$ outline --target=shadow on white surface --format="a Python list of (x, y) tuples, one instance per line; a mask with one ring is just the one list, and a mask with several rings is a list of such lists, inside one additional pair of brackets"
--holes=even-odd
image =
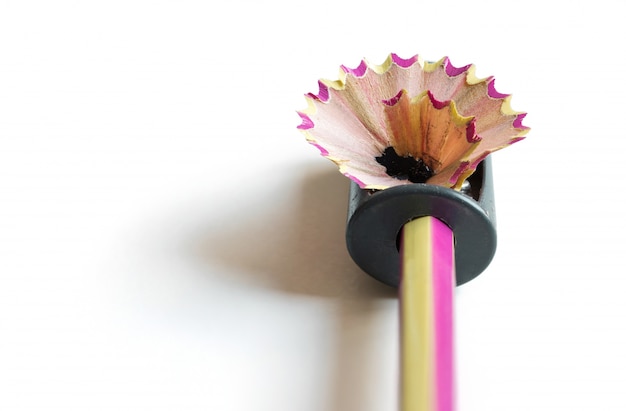
[(395, 380), (387, 375), (395, 370), (393, 359), (397, 352), (382, 353), (395, 338), (396, 324), (388, 321), (389, 305), (395, 306), (396, 291), (374, 280), (359, 269), (351, 259), (346, 249), (344, 238), (349, 181), (334, 169), (311, 168), (305, 171), (295, 184), (275, 192), (270, 188), (260, 197), (253, 197), (251, 201), (239, 202), (228, 214), (220, 228), (211, 232), (201, 243), (200, 252), (202, 258), (212, 266), (219, 265), (228, 268), (229, 280), (292, 295), (325, 300), (330, 305), (335, 322), (333, 335), (336, 339), (330, 343), (335, 353), (329, 360), (328, 392), (319, 394), (329, 399), (328, 411), (380, 410), (381, 391), (395, 390)]
[(380, 298), (389, 298), (395, 294), (393, 290), (372, 279), (360, 270), (351, 259), (346, 249), (344, 236), (348, 195), (348, 180), (334, 170), (322, 169), (312, 169), (297, 182), (296, 187), (269, 188), (260, 196), (255, 193), (230, 209), (219, 228), (214, 230), (202, 241), (200, 251), (202, 258), (213, 265), (217, 263), (237, 272), (237, 280), (283, 292), (322, 297), (351, 297), (359, 299)]

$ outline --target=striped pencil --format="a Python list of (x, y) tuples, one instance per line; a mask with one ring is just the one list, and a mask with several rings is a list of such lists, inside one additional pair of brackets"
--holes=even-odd
[(401, 240), (402, 269), (400, 286), (401, 372), (401, 411), (453, 411), (455, 407), (454, 385), (453, 324), (453, 294), (455, 285), (454, 240), (452, 229), (435, 217), (421, 217), (406, 224), (403, 228)]

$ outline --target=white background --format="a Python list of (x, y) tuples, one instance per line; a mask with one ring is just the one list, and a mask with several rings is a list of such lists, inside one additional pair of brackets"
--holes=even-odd
[(498, 91), (513, 94), (513, 108), (529, 113), (524, 123), (533, 128), (525, 141), (494, 155), (499, 244), (495, 259), (481, 277), (457, 289), (458, 398), (460, 411), (545, 410), (626, 410), (626, 287), (624, 194), (626, 123), (623, 4), (617, 1), (500, 1), (358, 2), (354, 1), (274, 2), (115, 1), (2, 1), (0, 5), (0, 410), (389, 411), (397, 407), (397, 303), (393, 291), (363, 274), (348, 257), (343, 238), (348, 181), (296, 131), (306, 91), (317, 91), (317, 78), (336, 78), (340, 63), (355, 67), (363, 57), (380, 64), (391, 51), (405, 57), (418, 53), (430, 61), (448, 55), (455, 66), (476, 63), (478, 76), (496, 75)]

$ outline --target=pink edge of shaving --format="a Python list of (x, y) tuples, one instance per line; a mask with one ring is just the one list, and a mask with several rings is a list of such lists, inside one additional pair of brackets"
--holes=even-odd
[(314, 127), (314, 124), (312, 120), (306, 114), (299, 112), (296, 113), (300, 116), (301, 120), (302, 118), (302, 123), (296, 127), (298, 128), (296, 129), (302, 130), (306, 130), (310, 129)]
[(440, 110), (447, 106), (450, 102), (450, 100), (446, 101), (440, 101), (435, 98), (433, 94), (430, 90), (429, 91), (428, 89), (427, 94), (431, 102), (436, 109)]
[(448, 57), (445, 57), (444, 63), (443, 63), (446, 74), (450, 77), (455, 77), (468, 71), (469, 69), (472, 65), (470, 64), (465, 66), (459, 67), (458, 68), (452, 65)]
[(515, 120), (513, 121), (512, 125), (514, 128), (523, 129), (528, 129), (530, 128), (522, 124), (522, 120), (526, 117), (527, 113), (521, 113), (517, 115)]
[(358, 184), (361, 189), (364, 189), (366, 185), (365, 183), (353, 175), (349, 173), (343, 173), (343, 175), (347, 177), (351, 180)]
[(395, 53), (391, 53), (391, 57), (393, 62), (394, 63), (400, 67), (404, 68), (408, 68), (410, 67), (418, 61), (418, 55), (413, 56), (408, 59), (404, 59), (400, 57), (396, 54)]
[(511, 94), (505, 94), (498, 92), (495, 88), (495, 79), (493, 78), (489, 80), (487, 84), (488, 88), (488, 96), (496, 99), (500, 99), (508, 97)]
[(435, 398), (437, 411), (453, 411), (455, 406), (454, 369), (454, 314), (453, 310), (454, 290), (456, 283), (454, 253), (454, 242), (452, 230), (444, 223), (436, 218), (431, 218), (431, 254), (432, 262), (434, 317), (435, 349)]
[(329, 152), (323, 147), (317, 143), (312, 141), (309, 141), (309, 144), (313, 145), (315, 147), (319, 150), (321, 155), (325, 157), (329, 155)]
[(353, 75), (356, 77), (362, 77), (364, 76), (366, 72), (368, 67), (366, 62), (364, 61), (366, 60), (361, 60), (359, 66), (353, 69), (349, 68), (345, 65), (341, 65), (341, 69), (345, 72)]
[(474, 117), (467, 126), (466, 131), (466, 140), (470, 143), (474, 143), (478, 142), (482, 140), (482, 139), (483, 138), (476, 134), (476, 130), (475, 119)]
[(463, 161), (465, 162), (461, 162), (459, 166), (451, 176), (449, 180), (449, 183), (454, 184), (456, 183), (461, 174), (470, 168), (470, 162), (468, 161)]
[(470, 168), (472, 169), (476, 169), (479, 163), (480, 164), (490, 153), (491, 152), (486, 152), (482, 154), (470, 164)]
[(306, 97), (307, 96), (319, 101), (326, 102), (328, 101), (330, 95), (328, 86), (325, 85), (322, 81), (318, 81), (318, 83), (319, 89), (318, 94), (311, 93), (307, 93)]
[(387, 100), (383, 99), (382, 102), (384, 104), (388, 106), (392, 106), (396, 105), (401, 98), (405, 91), (404, 89), (403, 89), (399, 91), (396, 96), (392, 97), (392, 98)]
[(508, 145), (511, 145), (516, 143), (520, 141), (525, 139), (527, 137), (523, 136), (520, 136), (522, 137), (518, 137), (514, 138), (508, 142)]

